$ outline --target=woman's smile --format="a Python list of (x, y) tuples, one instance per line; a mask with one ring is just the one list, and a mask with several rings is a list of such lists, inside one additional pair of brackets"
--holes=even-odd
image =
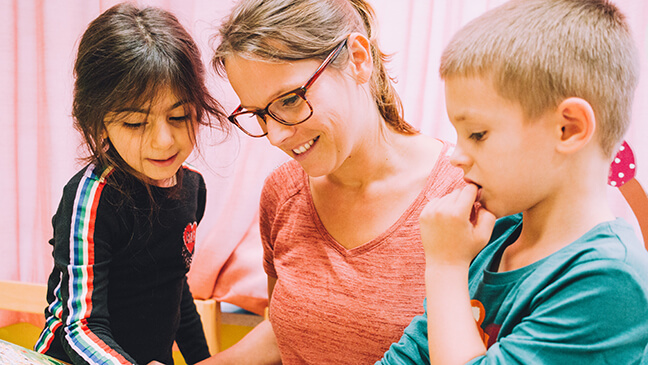
[(319, 140), (319, 136), (318, 136), (313, 139), (309, 141), (298, 147), (291, 150), (295, 156), (296, 157), (302, 155), (311, 149), (314, 144)]

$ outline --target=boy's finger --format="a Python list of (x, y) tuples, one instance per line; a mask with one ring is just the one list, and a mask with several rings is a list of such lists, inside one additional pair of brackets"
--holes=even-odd
[(435, 211), (438, 213), (443, 212), (459, 217), (470, 217), (472, 210), (473, 204), (477, 195), (478, 188), (475, 185), (471, 184), (461, 188), (459, 188), (440, 198), (434, 198), (429, 201), (421, 214), (426, 215)]
[(455, 203), (457, 204), (457, 208), (461, 209), (462, 213), (469, 217), (472, 212), (473, 208), (477, 195), (479, 188), (473, 184), (469, 184), (463, 188), (459, 194)]
[(491, 235), (494, 226), (496, 221), (496, 217), (494, 214), (482, 207), (480, 207), (475, 213), (474, 225), (476, 234), (481, 237), (487, 240)]

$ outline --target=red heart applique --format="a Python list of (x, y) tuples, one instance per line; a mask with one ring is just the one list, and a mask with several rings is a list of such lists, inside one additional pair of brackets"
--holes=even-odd
[(195, 244), (196, 236), (197, 224), (198, 223), (194, 222), (193, 223), (189, 223), (186, 227), (183, 234), (184, 243), (186, 247), (190, 253), (193, 253)]

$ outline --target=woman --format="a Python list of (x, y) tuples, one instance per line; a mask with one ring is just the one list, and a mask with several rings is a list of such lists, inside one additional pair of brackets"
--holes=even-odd
[(446, 156), (449, 145), (419, 133), (403, 119), (400, 100), (385, 69), (385, 56), (377, 46), (374, 12), (367, 2), (359, 0), (241, 0), (220, 28), (220, 44), (215, 52), (213, 64), (218, 73), (226, 75), (242, 103), (228, 119), (251, 137), (264, 137), (294, 159), (275, 170), (266, 181), (261, 198), (260, 223), (270, 298), (269, 319), (258, 326), (236, 345), (210, 359), (208, 363), (365, 364), (379, 360), (392, 342), (397, 341), (412, 317), (422, 313), (420, 306), (424, 298), (424, 259), (418, 224), (419, 213), (430, 198), (444, 195), (463, 183), (461, 171), (451, 166)]

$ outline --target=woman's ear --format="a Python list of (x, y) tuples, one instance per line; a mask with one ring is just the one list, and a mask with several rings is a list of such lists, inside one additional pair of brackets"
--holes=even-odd
[(559, 134), (560, 139), (557, 146), (559, 152), (570, 154), (578, 151), (585, 147), (594, 137), (596, 128), (596, 118), (592, 107), (588, 102), (583, 99), (575, 97), (570, 97), (561, 102), (557, 109)]
[(368, 39), (363, 35), (359, 33), (352, 33), (348, 36), (347, 45), (349, 60), (349, 66), (352, 74), (359, 85), (367, 82), (370, 80), (373, 69), (373, 61), (371, 51), (371, 45)]

